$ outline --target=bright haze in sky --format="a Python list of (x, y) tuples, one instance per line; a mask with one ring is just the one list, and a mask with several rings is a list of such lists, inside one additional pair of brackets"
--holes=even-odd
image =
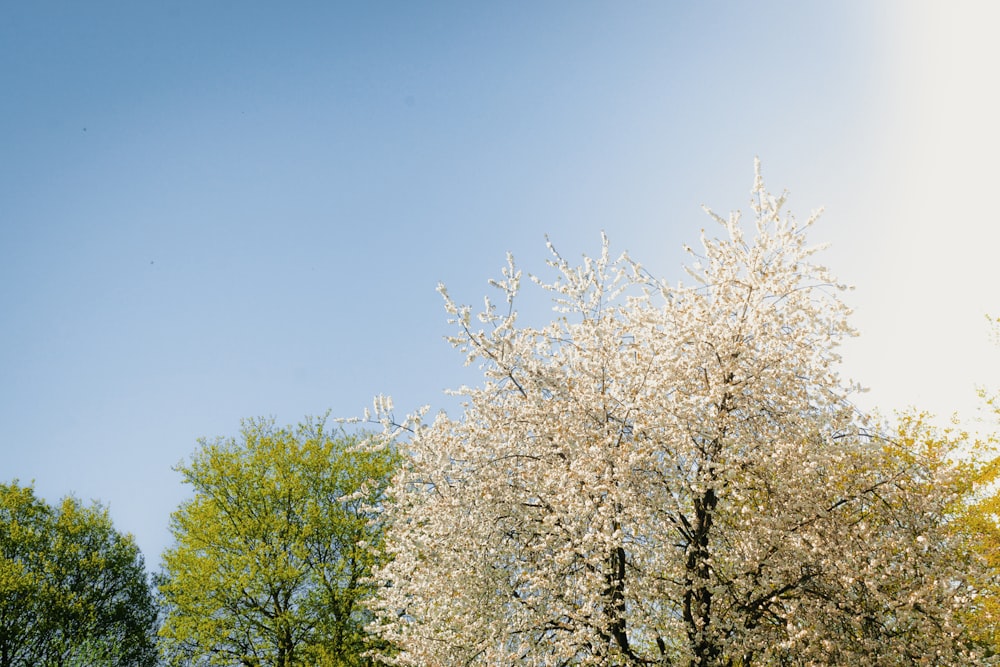
[[(657, 3), (6, 3), (0, 11), (0, 413), (4, 427), (0, 480), (31, 482), (49, 502), (69, 493), (106, 503), (118, 528), (133, 533), (153, 570), (169, 541), (168, 516), (189, 493), (171, 467), (194, 452), (199, 438), (237, 434), (241, 418), (272, 415), (282, 425), (325, 413), (356, 416), (380, 393), (393, 395), (398, 410), (456, 408), (443, 391), (477, 379), (442, 338), (450, 332), (436, 285), (443, 281), (456, 301), (478, 303), (510, 250), (525, 272), (544, 272), (545, 234), (569, 259), (600, 251), (600, 233), (670, 282), (683, 278), (684, 244), (696, 246), (701, 228), (717, 233), (701, 204), (723, 214), (748, 207), (755, 155), (773, 192), (790, 191), (789, 209), (801, 219), (825, 206), (811, 239), (832, 244), (821, 260), (856, 290), (846, 294), (862, 336), (843, 347), (844, 374), (871, 388), (856, 403), (887, 412), (909, 406), (975, 418), (977, 385), (1000, 386), (1000, 358), (985, 317), (1000, 314), (997, 279), (1000, 112), (996, 82), (1000, 12), (994, 3), (858, 2)], [(529, 322), (545, 321), (551, 312), (528, 286), (521, 310)]]

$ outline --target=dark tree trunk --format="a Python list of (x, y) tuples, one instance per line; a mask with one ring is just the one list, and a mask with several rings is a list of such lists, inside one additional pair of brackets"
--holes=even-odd
[(721, 652), (720, 648), (713, 639), (710, 631), (712, 599), (709, 536), (714, 512), (718, 499), (714, 489), (708, 488), (694, 503), (695, 517), (690, 529), (686, 564), (686, 587), (683, 603), (683, 615), (687, 628), (687, 633), (694, 657), (691, 663), (692, 667), (711, 667), (716, 665)]

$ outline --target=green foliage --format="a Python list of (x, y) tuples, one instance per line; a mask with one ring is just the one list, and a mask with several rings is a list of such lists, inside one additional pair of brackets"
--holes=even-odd
[(394, 450), (369, 446), (362, 438), (328, 431), (323, 420), (309, 420), (295, 428), (276, 428), (271, 420), (244, 421), (238, 438), (203, 441), (190, 462), (176, 467), (195, 494), (174, 513), (171, 528), (177, 543), (164, 554), (164, 573), (160, 588), (167, 615), (161, 630), (166, 657), (175, 664), (280, 666), (305, 665), (355, 666), (373, 664), (361, 655), (372, 646), (363, 629), (369, 619), (359, 603), (370, 594), (370, 569), (383, 561), (382, 533), (377, 510), (399, 457)]
[[(991, 576), (984, 582), (978, 598), (968, 611), (967, 621), (979, 639), (989, 645), (995, 654), (1000, 654), (1000, 432), (996, 431), (976, 442), (970, 457), (971, 461), (966, 477), (970, 486), (971, 499), (963, 508), (956, 523), (957, 527), (969, 536), (976, 552), (985, 563)], [(1000, 393), (993, 393), (982, 387), (980, 393), (995, 428), (1000, 425)], [(990, 318), (994, 340), (1000, 345), (1000, 318)]]
[(106, 511), (98, 505), (86, 507), (70, 496), (54, 508), (35, 496), (32, 486), (20, 486), (16, 480), (9, 484), (0, 484), (0, 667), (47, 665), (154, 665), (156, 660), (155, 639), (157, 612), (147, 580), (142, 557), (131, 537), (116, 532)]

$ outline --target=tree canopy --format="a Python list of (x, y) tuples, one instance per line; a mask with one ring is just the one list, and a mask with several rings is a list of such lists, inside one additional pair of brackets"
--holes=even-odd
[[(985, 562), (989, 572), (995, 575), (986, 579), (973, 605), (967, 610), (966, 621), (977, 637), (990, 645), (995, 653), (1000, 654), (1000, 482), (1000, 458), (997, 454), (1000, 441), (1000, 393), (981, 388), (980, 393), (994, 430), (988, 435), (974, 440), (966, 433), (932, 433), (928, 439), (925, 428), (923, 433), (925, 441), (938, 442), (942, 441), (961, 442), (963, 454), (961, 464), (965, 470), (962, 476), (966, 486), (961, 497), (969, 499), (956, 508), (955, 526), (958, 530), (968, 535), (975, 551)], [(1000, 343), (1000, 318), (991, 318), (996, 343)]]
[(64, 665), (148, 666), (156, 663), (155, 639), (157, 612), (140, 552), (130, 536), (116, 532), (106, 510), (99, 505), (85, 506), (70, 496), (54, 507), (37, 497), (32, 486), (23, 486), (16, 481), (0, 485), (0, 667)]
[(522, 277), (511, 258), (479, 318), (440, 289), (457, 330), (451, 342), (484, 370), (482, 386), (462, 389), (464, 412), (456, 418), (440, 415), (428, 425), (415, 418), (405, 446), (412, 460), (391, 485), (387, 545), (394, 559), (377, 569), (376, 630), (395, 647), (383, 657), (399, 665), (657, 665), (842, 664), (846, 665), (973, 664), (978, 651), (960, 618), (975, 596), (981, 562), (951, 523), (962, 486), (946, 454), (912, 453), (906, 442), (883, 435), (849, 402), (853, 387), (838, 376), (838, 344), (853, 333), (839, 283), (818, 263), (805, 235), (816, 216), (802, 224), (784, 211), (785, 199), (767, 193), (758, 169), (751, 201), (756, 224), (749, 234), (737, 214), (715, 218), (722, 236), (705, 235), (687, 270), (693, 282), (671, 285), (653, 276), (626, 254), (612, 260), (606, 238), (600, 255), (576, 266), (551, 249), (555, 280), (532, 279), (551, 295), (559, 317), (541, 329), (520, 325), (515, 304)]
[(177, 467), (195, 494), (172, 515), (172, 531), (177, 543), (164, 554), (164, 570), (160, 591), (167, 611), (161, 631), (166, 656), (178, 664), (233, 665), (287, 667), (295, 665), (353, 666), (371, 663), (363, 654), (372, 645), (363, 628), (369, 617), (360, 603), (370, 592), (369, 572), (383, 560), (382, 531), (375, 512), (398, 458), (393, 449), (367, 446), (362, 438), (328, 430), (322, 418), (280, 429), (270, 420), (245, 421), (238, 437), (203, 441), (189, 463)]

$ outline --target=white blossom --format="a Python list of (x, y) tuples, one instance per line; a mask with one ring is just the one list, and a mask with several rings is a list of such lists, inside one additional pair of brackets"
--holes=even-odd
[(611, 260), (606, 237), (599, 256), (574, 267), (549, 244), (554, 280), (532, 276), (532, 282), (551, 294), (558, 317), (542, 328), (519, 327), (514, 307), (522, 276), (511, 258), (476, 321), (439, 286), (456, 332), (450, 342), (484, 370), (482, 386), (462, 389), (464, 412), (406, 431), (411, 463), (393, 479), (388, 545), (395, 559), (375, 575), (382, 583), (372, 627), (395, 647), (384, 657), (397, 665), (656, 665), (841, 664), (845, 665), (970, 664), (951, 603), (965, 578), (959, 562), (949, 563), (941, 518), (949, 501), (928, 493), (895, 464), (848, 401), (853, 387), (838, 376), (838, 344), (853, 333), (840, 293), (847, 288), (812, 260), (818, 248), (805, 242), (816, 213), (803, 225), (783, 210), (785, 198), (766, 193), (758, 166), (751, 205), (756, 226), (746, 234), (739, 215), (713, 216), (724, 234), (705, 234), (688, 272), (695, 284), (673, 286), (652, 277), (627, 255)]

